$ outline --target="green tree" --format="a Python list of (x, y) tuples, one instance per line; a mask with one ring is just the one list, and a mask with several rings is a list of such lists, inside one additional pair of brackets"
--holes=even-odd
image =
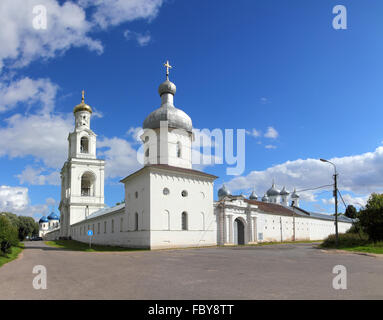
[(378, 194), (372, 193), (367, 203), (365, 208), (360, 211), (359, 218), (361, 227), (364, 232), (368, 235), (369, 239), (375, 242), (383, 240), (383, 194)]
[(7, 217), (12, 225), (16, 227), (18, 230), (19, 224), (19, 220), (17, 215), (9, 212), (1, 212), (0, 215)]
[(18, 233), (17, 228), (13, 225), (8, 217), (4, 214), (0, 214), (0, 254), (4, 255), (10, 252), (11, 247), (13, 246), (17, 246), (19, 242), (18, 239)]
[(39, 227), (38, 225), (32, 217), (19, 216), (18, 218), (19, 222), (18, 227), (18, 235), (20, 240), (23, 241), (27, 236), (30, 237), (33, 235), (37, 235), (38, 233)]
[(352, 205), (348, 205), (345, 211), (344, 215), (349, 218), (353, 219), (357, 218), (357, 213), (358, 215), (357, 209)]

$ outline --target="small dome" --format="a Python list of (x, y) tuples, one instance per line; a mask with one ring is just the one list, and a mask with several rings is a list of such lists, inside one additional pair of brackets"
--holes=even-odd
[(85, 92), (83, 89), (82, 94), (82, 102), (74, 108), (73, 113), (75, 113), (81, 111), (86, 111), (90, 113), (92, 113), (92, 110), (90, 106), (86, 104), (85, 104), (84, 100)]
[(249, 197), (250, 200), (257, 200), (258, 198), (258, 197), (255, 192), (254, 190)]
[(39, 223), (44, 223), (49, 222), (49, 221), (46, 216), (44, 216), (40, 218)]
[(268, 197), (273, 196), (278, 196), (280, 195), (280, 191), (277, 189), (276, 188), (274, 182), (272, 186), (267, 192), (267, 195)]
[(81, 111), (86, 111), (90, 113), (92, 113), (92, 110), (90, 106), (84, 103), (82, 103), (78, 105), (74, 108), (73, 113), (75, 113)]
[(218, 197), (221, 198), (225, 197), (226, 196), (231, 195), (230, 191), (227, 189), (225, 185), (223, 185), (218, 191)]
[(268, 202), (268, 198), (266, 193), (262, 198), (262, 202)]
[(59, 218), (57, 214), (53, 212), (48, 216), (48, 220), (59, 220)]
[(168, 80), (167, 80), (160, 84), (160, 85), (158, 89), (159, 95), (162, 96), (162, 94), (167, 93), (171, 93), (169, 94), (175, 95), (176, 91), (176, 85), (170, 81)]
[(296, 189), (294, 187), (294, 192), (292, 193), (291, 198), (296, 199), (300, 198), (298, 197), (300, 196), (296, 193)]
[(280, 193), (280, 195), (289, 195), (289, 193), (284, 186)]

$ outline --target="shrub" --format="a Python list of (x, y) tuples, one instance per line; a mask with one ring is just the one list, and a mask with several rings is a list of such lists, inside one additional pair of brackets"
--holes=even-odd
[(11, 223), (8, 218), (4, 216), (0, 216), (0, 254), (5, 255), (5, 254), (10, 253), (12, 245), (13, 246), (17, 246), (19, 243), (18, 236), (18, 232), (17, 228), (13, 225)]
[[(369, 242), (367, 236), (362, 234), (360, 235), (356, 233), (347, 233), (345, 234), (339, 234), (338, 238), (339, 242), (339, 247), (350, 247), (361, 246), (366, 244)], [(336, 246), (336, 238), (335, 234), (332, 234), (327, 237), (323, 242), (321, 246), (327, 248), (335, 248)]]
[(359, 217), (361, 227), (366, 234), (368, 234), (370, 240), (374, 242), (383, 241), (383, 194), (377, 194), (373, 193), (370, 197), (366, 205), (365, 209), (361, 210)]

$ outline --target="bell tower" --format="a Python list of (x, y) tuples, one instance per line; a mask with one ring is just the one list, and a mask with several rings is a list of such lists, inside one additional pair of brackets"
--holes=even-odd
[(90, 128), (90, 121), (92, 112), (92, 108), (85, 103), (84, 90), (82, 93), (82, 102), (74, 108), (75, 126), (74, 131), (69, 134), (68, 139), (68, 158), (61, 171), (61, 200), (59, 208), (61, 215), (61, 226), (60, 237), (70, 237), (71, 233), (70, 226), (85, 219), (94, 212), (104, 207), (104, 173), (105, 161), (96, 158), (96, 135)]

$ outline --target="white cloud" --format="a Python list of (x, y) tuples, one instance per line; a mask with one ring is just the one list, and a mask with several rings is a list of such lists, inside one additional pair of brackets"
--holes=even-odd
[(262, 104), (267, 104), (271, 103), (269, 99), (265, 97), (264, 97), (260, 98), (261, 105)]
[(250, 135), (254, 137), (260, 137), (262, 133), (260, 133), (262, 132), (254, 128), (250, 131), (246, 131), (246, 134)]
[(28, 188), (22, 187), (15, 187), (3, 185), (0, 185), (0, 212), (10, 212), (19, 215), (30, 216), (38, 220), (41, 216), (46, 215), (49, 213), (51, 207), (55, 205), (55, 200), (51, 198), (47, 198), (44, 204), (31, 205), (30, 200), (28, 193)]
[(274, 145), (266, 145), (265, 148), (268, 149), (275, 149), (278, 148)]
[(26, 183), (32, 185), (47, 185), (45, 184), (54, 185), (60, 185), (60, 173), (57, 171), (45, 174), (40, 174), (45, 171), (44, 169), (40, 168), (36, 169), (30, 166), (27, 166), (22, 172), (22, 173), (16, 176), (19, 178), (20, 184), (24, 184)]
[(113, 138), (104, 138), (98, 141), (98, 155), (104, 157), (106, 161), (105, 168), (105, 174), (106, 178), (124, 177), (132, 173), (136, 170), (142, 166), (137, 160), (137, 152), (131, 145), (127, 140), (115, 137)]
[(0, 188), (0, 211), (7, 211), (15, 213), (25, 210), (29, 204), (28, 188), (20, 187), (13, 187), (2, 185)]
[[(85, 47), (99, 54), (103, 53), (103, 44), (98, 40), (93, 38), (89, 35), (95, 31), (139, 19), (151, 20), (156, 17), (163, 2), (162, 0), (81, 0), (76, 3), (71, 1), (45, 0), (0, 0), (0, 16), (2, 17), (0, 33), (0, 57), (0, 72), (6, 64), (9, 67), (23, 67), (38, 59), (49, 59), (61, 54), (74, 47)], [(47, 29), (37, 29), (33, 28), (33, 22), (36, 17), (32, 10), (37, 4), (46, 7), (47, 19)], [(150, 40), (150, 33), (137, 35), (137, 40), (140, 45), (146, 45)], [(85, 10), (89, 9), (88, 16)]]
[[(91, 50), (101, 53), (103, 48), (100, 42), (89, 37), (88, 34), (92, 29), (92, 23), (86, 20), (85, 10), (73, 2), (67, 1), (61, 5), (57, 0), (2, 0), (0, 3), (0, 14), (2, 18), (2, 27), (0, 30), (0, 43), (5, 44), (0, 47), (0, 71), (4, 65), (5, 61), (10, 65), (14, 67), (22, 67), (39, 58), (47, 59), (63, 53), (72, 47), (79, 47), (84, 46)], [(36, 15), (32, 12), (35, 5), (42, 5), (46, 7), (47, 17), (47, 29), (34, 29), (33, 24)]]
[[(269, 188), (274, 178), (279, 187), (285, 186), (290, 192), (295, 187), (300, 190), (332, 184), (333, 167), (316, 159), (298, 159), (270, 167), (263, 171), (252, 171), (246, 176), (237, 177), (228, 182), (227, 185), (232, 191), (241, 190), (248, 190), (256, 186), (256, 192), (261, 195)], [(352, 203), (360, 202), (363, 204), (371, 192), (383, 192), (383, 147), (381, 146), (374, 151), (358, 155), (330, 159), (330, 161), (336, 164), (339, 175), (339, 189), (343, 191), (352, 192), (355, 196), (345, 194), (344, 199)], [(313, 201), (317, 201), (317, 194), (323, 190), (331, 191), (332, 187), (315, 191), (301, 192), (302, 200)]]
[(267, 138), (276, 139), (279, 135), (279, 134), (276, 129), (270, 126), (271, 127), (268, 127), (267, 131), (264, 136)]
[[(356, 207), (361, 207), (365, 206), (369, 197), (369, 195), (361, 196), (360, 197), (356, 196), (356, 197), (349, 194), (342, 194), (342, 197), (346, 205), (352, 205)], [(335, 204), (335, 200), (332, 196), (332, 198), (326, 199), (321, 199), (324, 204), (334, 206)], [(345, 208), (344, 205), (339, 196), (338, 197), (338, 203), (340, 210), (340, 212), (343, 212)]]
[(126, 133), (126, 135), (132, 137), (135, 143), (142, 143), (140, 136), (143, 134), (144, 130), (143, 131), (142, 127), (130, 127)]
[(40, 106), (42, 106), (41, 110), (42, 114), (51, 111), (54, 105), (54, 101), (58, 87), (48, 79), (40, 79), (34, 80), (28, 77), (23, 78), (15, 81), (7, 82), (0, 82), (0, 112), (7, 111), (16, 107), (20, 103), (30, 106), (38, 102)]
[(92, 16), (92, 20), (98, 25), (104, 28), (139, 19), (146, 19), (151, 20), (157, 16), (160, 8), (164, 0), (94, 0), (80, 0), (79, 4), (86, 7), (89, 6), (93, 6), (95, 10), (94, 14)]
[(35, 115), (26, 115), (16, 114), (5, 120), (6, 126), (0, 127), (0, 156), (7, 156), (10, 158), (32, 156), (36, 159), (42, 161), (48, 168), (61, 168), (67, 157), (68, 141), (67, 142), (68, 133), (73, 130), (73, 115), (70, 114), (62, 116), (49, 114)]
[(128, 30), (127, 29), (124, 33), (124, 37), (128, 40), (130, 40), (135, 39), (139, 45), (140, 47), (148, 45), (151, 40), (151, 36), (149, 32), (144, 33), (139, 33)]

